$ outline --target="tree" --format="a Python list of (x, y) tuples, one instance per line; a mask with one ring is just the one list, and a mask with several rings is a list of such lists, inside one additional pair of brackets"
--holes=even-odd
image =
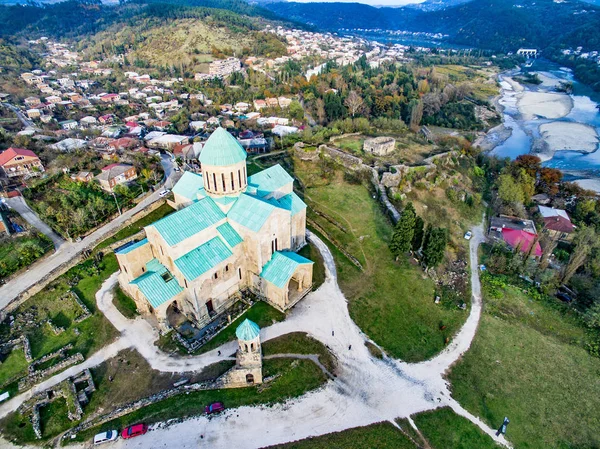
[(344, 102), (345, 106), (349, 109), (352, 117), (354, 118), (356, 114), (362, 111), (364, 104), (364, 100), (356, 91), (352, 90), (349, 94)]
[(423, 247), (423, 262), (427, 268), (434, 268), (440, 264), (444, 257), (446, 247), (449, 239), (448, 230), (444, 228), (430, 228), (429, 233), (428, 231), (426, 241)]
[(550, 254), (551, 255), (556, 247), (558, 242), (558, 238), (554, 238), (548, 233), (543, 233), (540, 238), (540, 243), (543, 252), (540, 260), (539, 269), (544, 271), (548, 267)]
[(401, 254), (405, 253), (411, 249), (415, 229), (416, 215), (413, 204), (409, 202), (404, 209), (400, 218), (395, 228), (390, 245), (390, 248), (393, 254), (397, 257)]
[(420, 100), (413, 105), (411, 111), (410, 126), (413, 131), (417, 130), (420, 124), (423, 117), (423, 104)]
[(319, 124), (323, 124), (325, 121), (326, 116), (325, 109), (325, 105), (323, 99), (319, 98), (318, 98), (316, 102), (316, 110), (317, 120)]
[(416, 216), (414, 231), (412, 243), (412, 247), (413, 251), (418, 251), (421, 247), (423, 242), (424, 234), (424, 221), (420, 216)]
[(551, 168), (542, 168), (539, 172), (539, 187), (542, 192), (552, 196), (556, 195), (558, 192), (558, 184), (562, 178), (562, 174), (560, 170), (555, 169)]
[(504, 174), (499, 176), (498, 181), (498, 196), (504, 203), (509, 204), (520, 204), (524, 202), (524, 195), (523, 190), (519, 184), (514, 178), (511, 174)]
[(294, 100), (295, 101), (292, 101), (289, 107), (289, 113), (292, 118), (298, 120), (302, 120), (304, 116), (304, 111), (301, 105), (298, 101)]
[(599, 241), (594, 228), (583, 225), (578, 229), (573, 242), (574, 244), (574, 249), (564, 270), (561, 279), (562, 284), (566, 284), (576, 272), (585, 262), (592, 250), (599, 246)]
[(536, 179), (538, 173), (541, 168), (541, 159), (536, 156), (527, 154), (525, 155), (521, 155), (516, 158), (513, 164), (516, 168), (520, 169), (524, 169), (530, 177)]

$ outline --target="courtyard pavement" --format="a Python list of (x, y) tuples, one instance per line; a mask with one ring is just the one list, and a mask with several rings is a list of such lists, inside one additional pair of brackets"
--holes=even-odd
[[(157, 425), (146, 435), (129, 440), (118, 440), (105, 446), (115, 448), (194, 448), (198, 447), (252, 449), (293, 441), (387, 420), (397, 426), (394, 420), (448, 405), (458, 414), (470, 420), (501, 445), (512, 447), (503, 437), (496, 437), (493, 429), (468, 412), (452, 398), (444, 374), (468, 350), (476, 332), (481, 313), (481, 296), (478, 271), (477, 248), (483, 240), (483, 229), (481, 225), (474, 229), (470, 244), (471, 278), (473, 295), (470, 313), (464, 325), (446, 349), (429, 361), (411, 364), (389, 358), (375, 359), (364, 344), (368, 339), (350, 318), (346, 300), (338, 285), (333, 257), (326, 245), (313, 234), (308, 239), (317, 246), (325, 261), (326, 281), (319, 289), (311, 293), (292, 310), (286, 320), (261, 330), (261, 340), (265, 341), (291, 332), (304, 331), (327, 345), (338, 360), (337, 378), (329, 381), (322, 387), (303, 396), (274, 406), (240, 407), (211, 418), (201, 416), (170, 425)], [(97, 295), (98, 307), (122, 334), (117, 340), (84, 362), (46, 381), (33, 391), (40, 391), (84, 369), (98, 364), (125, 348), (136, 348), (154, 369), (167, 372), (182, 372), (199, 369), (225, 358), (217, 356), (217, 349), (227, 356), (235, 351), (236, 343), (231, 342), (200, 356), (174, 357), (162, 353), (153, 344), (159, 334), (143, 319), (129, 320), (122, 316), (112, 303), (112, 288), (116, 282), (116, 273), (105, 282)], [(0, 406), (0, 417), (17, 408), (31, 393), (27, 392)]]

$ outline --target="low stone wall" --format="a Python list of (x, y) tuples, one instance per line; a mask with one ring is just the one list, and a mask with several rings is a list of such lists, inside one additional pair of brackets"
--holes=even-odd
[(318, 146), (318, 150), (336, 161), (348, 169), (354, 170), (358, 170), (362, 169), (364, 164), (360, 158), (351, 155), (340, 150), (336, 148), (325, 145)]
[(73, 365), (83, 362), (84, 358), (81, 353), (77, 353), (69, 357), (56, 364), (44, 370), (31, 372), (28, 376), (20, 381), (18, 387), (19, 391), (22, 391), (26, 389), (48, 377)]

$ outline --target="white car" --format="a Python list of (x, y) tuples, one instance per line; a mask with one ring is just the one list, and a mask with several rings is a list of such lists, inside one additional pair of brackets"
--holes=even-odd
[(472, 233), (471, 231), (467, 231), (464, 235), (464, 237), (466, 240), (470, 240), (472, 237)]
[(118, 434), (117, 430), (108, 430), (110, 431), (103, 432), (96, 435), (95, 434), (94, 441), (94, 445), (97, 445), (116, 440), (118, 436)]
[(166, 190), (166, 189), (159, 192), (159, 195), (161, 198), (167, 196), (170, 192), (170, 190)]

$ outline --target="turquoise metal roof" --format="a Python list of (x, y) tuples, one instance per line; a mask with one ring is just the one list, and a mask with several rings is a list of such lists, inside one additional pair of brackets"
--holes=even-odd
[(293, 216), (305, 209), (306, 209), (306, 205), (303, 201), (296, 193), (292, 192), (292, 193), (282, 197), (277, 200), (273, 200), (273, 204), (277, 205), (279, 207), (290, 211), (292, 216)]
[(146, 272), (139, 277), (130, 282), (137, 286), (153, 308), (158, 307), (173, 298), (183, 290), (179, 285), (177, 281), (166, 268), (157, 259), (153, 259), (146, 264)]
[(275, 205), (252, 196), (246, 194), (242, 194), (227, 214), (228, 218), (239, 224), (244, 226), (256, 232), (259, 231), (275, 208)]
[(186, 278), (188, 280), (192, 281), (209, 270), (225, 260), (233, 254), (220, 237), (215, 237), (175, 260), (175, 264)]
[(236, 329), (236, 337), (240, 340), (249, 341), (253, 340), (259, 336), (260, 330), (259, 326), (252, 321), (246, 318)]
[(166, 217), (156, 222), (149, 226), (155, 228), (165, 240), (169, 246), (173, 246), (211, 226), (226, 218), (225, 214), (221, 210), (209, 196), (201, 199), (197, 202)]
[(185, 171), (182, 176), (172, 189), (173, 193), (177, 194), (181, 196), (190, 200), (195, 201), (198, 197), (198, 192), (204, 189), (203, 177), (200, 175), (191, 172)]
[(313, 262), (293, 252), (285, 251), (276, 251), (267, 264), (264, 266), (260, 276), (280, 288), (285, 288), (287, 284), (299, 265), (313, 264)]
[(257, 190), (257, 194), (260, 196), (265, 196), (279, 189), (288, 184), (293, 182), (293, 178), (278, 164), (249, 177), (248, 178), (248, 185)]
[(228, 205), (236, 201), (237, 199), (237, 197), (225, 196), (223, 197), (214, 197), (213, 200), (218, 203), (224, 205)]
[(236, 139), (224, 129), (219, 126), (211, 135), (206, 142), (200, 154), (200, 161), (202, 165), (215, 166), (226, 166), (233, 165), (246, 160), (247, 153)]
[(230, 247), (234, 247), (243, 241), (242, 237), (238, 234), (236, 230), (227, 222), (217, 227), (220, 234)]
[(126, 254), (147, 244), (148, 244), (148, 240), (149, 239), (145, 238), (144, 239), (129, 245), (115, 252), (117, 254)]

